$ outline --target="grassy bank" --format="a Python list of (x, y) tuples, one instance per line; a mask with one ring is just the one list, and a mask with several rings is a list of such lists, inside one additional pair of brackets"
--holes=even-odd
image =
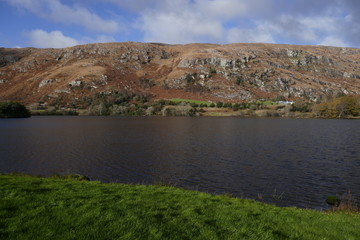
[(37, 177), (0, 175), (0, 239), (355, 239), (360, 239), (360, 215), (343, 213), (324, 213), (315, 211), (292, 208), (281, 208), (249, 200), (236, 199), (224, 196), (217, 196), (170, 187), (114, 184), (104, 184), (99, 182), (36, 178)]

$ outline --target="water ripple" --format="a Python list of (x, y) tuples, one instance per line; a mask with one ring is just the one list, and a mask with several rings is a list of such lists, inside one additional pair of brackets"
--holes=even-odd
[(0, 119), (0, 172), (23, 172), (48, 176), (55, 173), (80, 173), (95, 179), (107, 182), (142, 183), (156, 183), (161, 182), (181, 187), (219, 194), (230, 193), (240, 197), (254, 198), (284, 206), (293, 206), (322, 209), (327, 207), (324, 201), (327, 195), (340, 195), (350, 190), (353, 195), (360, 197), (360, 126), (358, 121), (336, 120), (206, 118), (138, 118), (110, 117), (106, 118), (96, 117), (35, 117), (26, 120)]

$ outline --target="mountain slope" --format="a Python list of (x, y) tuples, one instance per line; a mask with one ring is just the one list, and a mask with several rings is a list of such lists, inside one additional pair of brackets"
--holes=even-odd
[(245, 100), (283, 96), (290, 99), (299, 97), (316, 101), (327, 95), (348, 94), (360, 94), (360, 49), (313, 46), (304, 46), (261, 44), (230, 44), (226, 45), (204, 44), (172, 45), (153, 43), (141, 43), (127, 42), (120, 43), (90, 44), (61, 49), (37, 49), (33, 48), (13, 49), (0, 48), (0, 100), (15, 100), (27, 104), (52, 101), (65, 102), (102, 92), (123, 91), (150, 95), (157, 99), (178, 97), (202, 100), (239, 102)]

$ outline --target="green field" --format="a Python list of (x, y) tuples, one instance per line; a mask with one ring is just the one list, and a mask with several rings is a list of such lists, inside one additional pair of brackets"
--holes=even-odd
[(265, 106), (272, 105), (279, 105), (279, 103), (275, 101), (269, 100), (255, 100), (257, 101), (253, 101), (252, 103), (265, 105)]
[(38, 177), (0, 175), (0, 239), (132, 239), (286, 239), (347, 239), (352, 240), (360, 239), (360, 215), (347, 213), (329, 213), (293, 208), (282, 208), (253, 201), (213, 195), (171, 187), (157, 186), (114, 184), (105, 184), (100, 182), (37, 178)]
[(262, 103), (264, 105), (278, 105), (278, 103), (274, 101), (268, 100), (264, 101), (257, 101), (257, 103)]
[(184, 102), (189, 103), (194, 103), (199, 105), (202, 104), (210, 105), (211, 103), (211, 102), (196, 100), (188, 99), (174, 98), (169, 100), (176, 103)]

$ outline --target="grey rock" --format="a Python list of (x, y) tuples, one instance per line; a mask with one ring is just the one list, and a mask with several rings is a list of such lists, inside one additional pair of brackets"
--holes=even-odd
[(57, 89), (53, 92), (58, 93), (64, 93), (69, 94), (70, 92), (70, 90), (66, 89)]
[(288, 57), (294, 58), (298, 58), (303, 52), (302, 50), (290, 49), (286, 49), (286, 53)]
[(71, 82), (67, 85), (70, 87), (79, 87), (83, 85), (83, 82), (80, 80), (75, 80)]
[(42, 80), (39, 84), (39, 88), (41, 88), (45, 86), (50, 85), (53, 83), (54, 83), (55, 80), (53, 79), (45, 79), (47, 80)]
[(145, 110), (146, 115), (151, 116), (152, 114), (153, 116), (155, 112), (155, 108), (151, 106), (149, 107)]

